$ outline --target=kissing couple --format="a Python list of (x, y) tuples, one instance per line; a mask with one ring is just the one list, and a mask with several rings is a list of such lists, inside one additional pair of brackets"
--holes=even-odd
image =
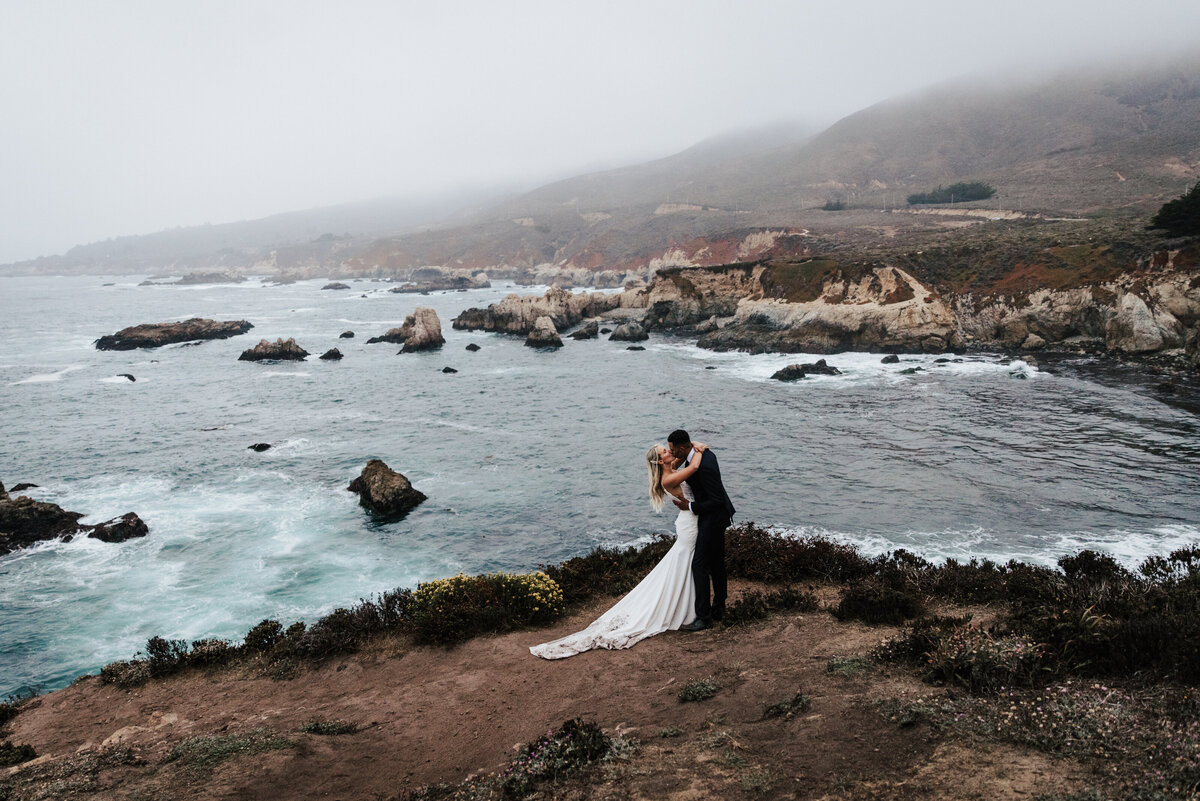
[(667, 497), (680, 509), (675, 523), (677, 539), (668, 552), (643, 580), (623, 598), (581, 632), (529, 648), (533, 655), (548, 659), (560, 659), (597, 648), (625, 649), (648, 637), (670, 630), (701, 631), (722, 618), (726, 603), (725, 534), (735, 511), (723, 485), (716, 456), (704, 443), (694, 443), (684, 429), (670, 433), (667, 446), (655, 445), (646, 453), (650, 502), (656, 511), (661, 510)]

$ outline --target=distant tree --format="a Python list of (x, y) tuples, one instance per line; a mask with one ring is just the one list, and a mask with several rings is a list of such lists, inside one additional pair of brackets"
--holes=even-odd
[(1164, 204), (1152, 219), (1148, 227), (1154, 229), (1165, 229), (1170, 236), (1183, 236), (1200, 234), (1200, 182), (1197, 182), (1191, 189), (1178, 198)]
[(960, 182), (947, 187), (940, 186), (936, 189), (923, 193), (917, 193), (907, 196), (908, 205), (923, 204), (930, 204), (953, 203), (987, 199), (993, 196), (996, 190), (988, 184), (981, 182)]
[(846, 209), (845, 201), (829, 199), (822, 207), (823, 210), (828, 211), (840, 211)]

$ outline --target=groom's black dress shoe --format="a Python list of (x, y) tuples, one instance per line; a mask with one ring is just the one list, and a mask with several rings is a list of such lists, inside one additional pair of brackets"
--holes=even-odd
[(700, 619), (696, 619), (691, 623), (681, 626), (679, 630), (692, 632), (701, 631), (710, 628), (712, 625)]

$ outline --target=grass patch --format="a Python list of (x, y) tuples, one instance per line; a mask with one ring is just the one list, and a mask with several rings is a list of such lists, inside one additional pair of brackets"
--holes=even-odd
[(870, 657), (852, 656), (850, 657), (834, 657), (826, 664), (826, 672), (843, 677), (853, 677), (874, 669), (876, 663)]
[(566, 722), (558, 729), (524, 746), (508, 766), (497, 774), (471, 779), (456, 785), (433, 785), (405, 792), (399, 796), (400, 801), (430, 801), (446, 799), (472, 799), (476, 801), (487, 799), (521, 799), (548, 792), (548, 797), (556, 797), (552, 789), (556, 784), (580, 775), (605, 760), (625, 758), (637, 747), (631, 740), (607, 737), (595, 723), (575, 719)]
[(669, 727), (664, 727), (660, 732), (660, 737), (665, 739), (678, 737), (682, 735), (682, 731), (679, 727), (671, 726)]
[(0, 799), (15, 801), (57, 801), (80, 794), (93, 793), (100, 789), (99, 778), (101, 771), (112, 768), (140, 764), (129, 747), (116, 747), (27, 766), (11, 776), (0, 778)]
[(721, 687), (715, 680), (706, 679), (687, 683), (683, 686), (676, 696), (681, 703), (703, 701), (712, 698), (720, 691)]
[(301, 732), (317, 735), (330, 736), (352, 734), (359, 731), (359, 727), (356, 723), (343, 721), (325, 721), (313, 720), (305, 723), (299, 728)]
[(221, 734), (193, 737), (176, 744), (163, 761), (177, 764), (185, 771), (197, 777), (206, 776), (227, 760), (238, 757), (262, 753), (274, 750), (283, 750), (296, 747), (296, 742), (281, 736), (269, 729), (259, 728), (240, 734)]
[(763, 714), (763, 718), (779, 718), (790, 719), (806, 711), (811, 707), (812, 698), (798, 691), (793, 697), (767, 706)]

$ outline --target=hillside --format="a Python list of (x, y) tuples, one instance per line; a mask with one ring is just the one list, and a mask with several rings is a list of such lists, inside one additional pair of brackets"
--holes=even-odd
[[(61, 256), (10, 266), (8, 271), (103, 272), (180, 272), (216, 268), (294, 275), (397, 275), (427, 264), (513, 276), (545, 264), (575, 269), (648, 272), (661, 266), (713, 265), (743, 258), (775, 255), (768, 241), (747, 250), (748, 236), (814, 235), (814, 250), (851, 243), (868, 246), (914, 232), (937, 233), (988, 222), (993, 216), (1029, 220), (1088, 217), (1110, 220), (1119, 232), (1135, 233), (1162, 203), (1182, 193), (1200, 174), (1200, 57), (1147, 66), (1080, 70), (1048, 77), (996, 75), (987, 83), (954, 82), (868, 107), (815, 134), (802, 124), (790, 123), (718, 137), (663, 160), (571, 178), (502, 200), (460, 196), (431, 200), (364, 204), (289, 214), (252, 222), (181, 229), (78, 247)], [(943, 207), (907, 208), (905, 196), (961, 181), (985, 181), (998, 191), (989, 201)], [(846, 204), (843, 212), (822, 211), (827, 200)]]

